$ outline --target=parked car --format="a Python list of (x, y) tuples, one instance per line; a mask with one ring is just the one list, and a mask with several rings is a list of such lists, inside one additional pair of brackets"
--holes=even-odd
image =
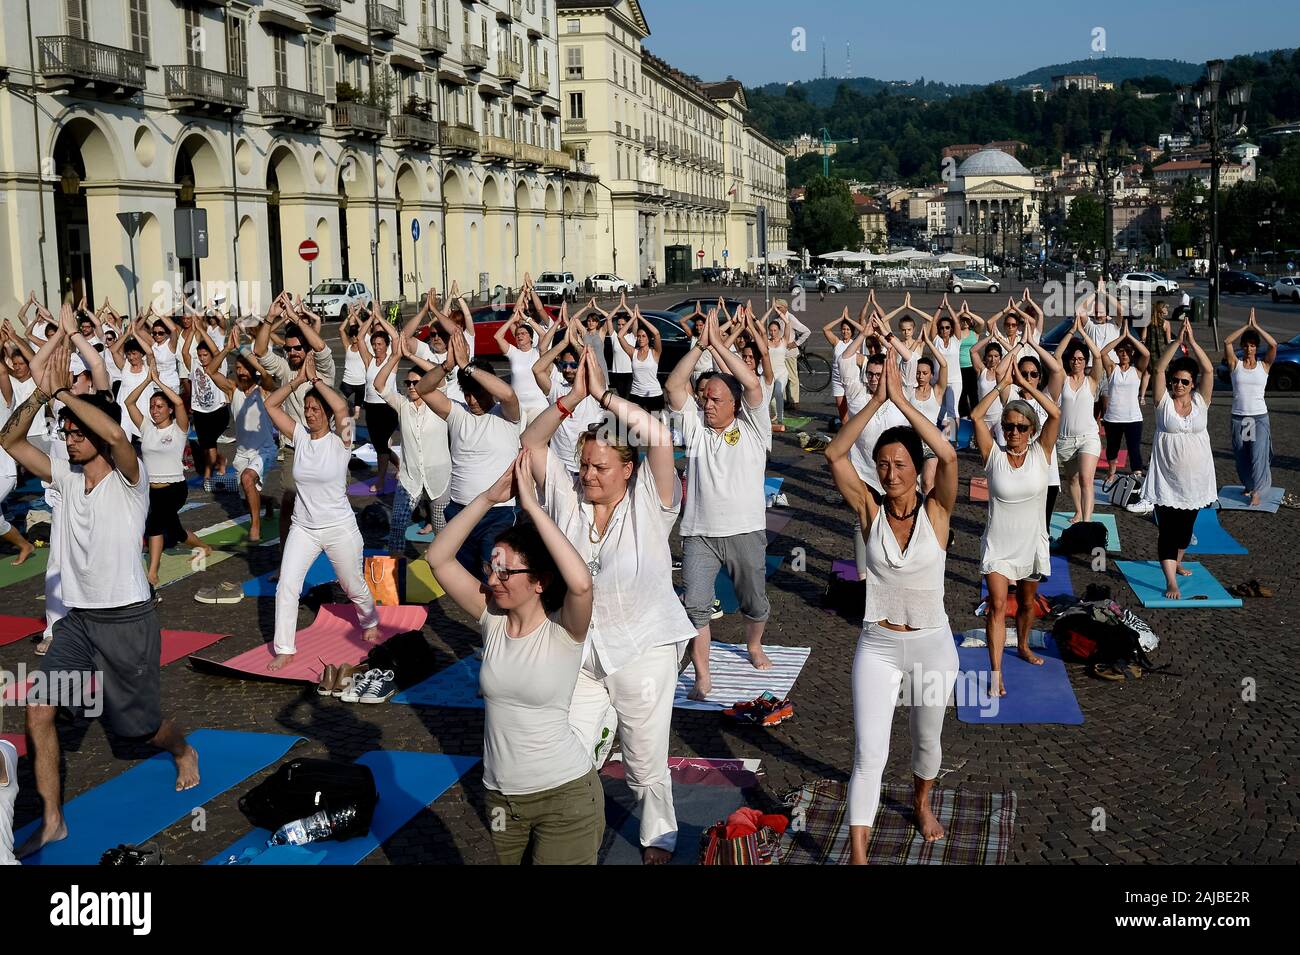
[(611, 273), (604, 273), (588, 276), (587, 283), (590, 290), (599, 293), (607, 293), (618, 294), (624, 292), (632, 292), (634, 287), (632, 283)]
[[(496, 332), (510, 317), (513, 312), (513, 305), (487, 305), (471, 309), (475, 330), (475, 357), (498, 358), (503, 357), (495, 338)], [(558, 317), (560, 307), (545, 305), (545, 310), (552, 319)], [(429, 326), (423, 326), (417, 333), (417, 338), (427, 341), (430, 331)]]
[(1119, 282), (1119, 289), (1148, 294), (1165, 295), (1179, 289), (1178, 283), (1152, 272), (1129, 272), (1122, 275)]
[[(662, 310), (655, 310), (660, 314), (671, 312), (679, 318), (693, 314), (698, 302), (701, 311), (707, 313), (710, 306), (716, 307), (717, 297), (711, 298), (702, 296), (697, 298), (682, 300)], [(744, 303), (739, 300), (727, 298), (722, 300), (728, 312), (734, 314)]]
[[(658, 367), (658, 378), (662, 384), (691, 347), (692, 340), (677, 323), (678, 316), (676, 312), (665, 310), (642, 310), (641, 315), (653, 323), (661, 337), (663, 348)], [(610, 347), (618, 347), (616, 343), (609, 342)], [(687, 314), (694, 309), (693, 302)]]
[(1266, 294), (1271, 292), (1271, 286), (1263, 279), (1253, 273), (1234, 270), (1220, 271), (1220, 292), (1225, 293), (1248, 294)]
[[(1300, 391), (1300, 334), (1288, 340), (1279, 343), (1276, 353), (1272, 358), (1267, 389), (1274, 391)], [(1219, 362), (1216, 369), (1219, 380), (1226, 383), (1230, 381), (1230, 375), (1226, 362)], [(1244, 351), (1237, 347), (1236, 352), (1239, 359)]]
[(311, 291), (304, 303), (324, 318), (340, 319), (354, 302), (368, 309), (373, 298), (366, 284), (354, 279), (327, 279), (317, 284)]
[(791, 293), (800, 288), (806, 291), (819, 291), (823, 288), (829, 293), (834, 294), (846, 291), (846, 286), (841, 282), (832, 278), (811, 272), (803, 272), (796, 275), (791, 283)]
[(534, 289), (543, 302), (550, 301), (574, 301), (578, 294), (578, 285), (572, 272), (543, 272), (534, 283)]
[(964, 291), (983, 291), (995, 294), (999, 288), (998, 283), (982, 272), (972, 269), (959, 269), (953, 271), (948, 278), (948, 290), (958, 294)]
[(1288, 276), (1277, 279), (1271, 290), (1272, 301), (1278, 302), (1284, 299), (1296, 303), (1300, 303), (1300, 279)]

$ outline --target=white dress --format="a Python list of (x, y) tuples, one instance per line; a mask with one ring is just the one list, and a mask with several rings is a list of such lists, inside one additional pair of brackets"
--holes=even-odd
[(989, 494), (988, 520), (981, 544), (981, 574), (997, 573), (1012, 581), (1019, 581), (1036, 574), (1046, 577), (1050, 574), (1049, 537), (1046, 524), (1046, 501), (1049, 476), (1049, 461), (1039, 442), (1033, 441), (1020, 468), (1013, 468), (1004, 450), (995, 444), (985, 465)]
[(1207, 430), (1208, 408), (1198, 392), (1192, 398), (1191, 412), (1185, 418), (1177, 412), (1172, 397), (1166, 394), (1156, 409), (1156, 424), (1149, 470), (1143, 493), (1144, 498), (1157, 505), (1175, 508), (1199, 510), (1215, 503), (1219, 498), (1210, 441)]

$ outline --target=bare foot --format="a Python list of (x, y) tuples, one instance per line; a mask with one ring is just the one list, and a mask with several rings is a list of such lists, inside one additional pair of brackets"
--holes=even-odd
[(1175, 585), (1166, 589), (1164, 593), (1164, 597), (1171, 600), (1181, 600), (1181, 593), (1179, 588)]
[(17, 556), (11, 563), (12, 566), (18, 566), (24, 563), (31, 557), (35, 550), (34, 546), (29, 543), (21, 547)]
[(37, 852), (44, 846), (66, 839), (68, 832), (66, 824), (61, 814), (56, 823), (52, 827), (48, 822), (32, 834), (26, 842), (14, 853), (19, 860)]
[(379, 486), (373, 483), (369, 486), (369, 490), (372, 495), (378, 495), (380, 490)]
[(1176, 572), (1178, 576), (1188, 577), (1192, 575), (1192, 571), (1186, 568), (1181, 564), (1176, 565)]
[(671, 862), (672, 854), (662, 848), (652, 847), (643, 848), (643, 865), (663, 865)]
[(276, 655), (267, 668), (269, 672), (274, 672), (278, 671), (293, 661), (295, 654), (280, 654)]
[(203, 551), (203, 555), (205, 558), (210, 556), (214, 549), (212, 546), (205, 543), (201, 543), (198, 548)]
[(945, 834), (945, 830), (934, 815), (929, 806), (929, 799), (914, 802), (914, 819), (918, 830), (928, 843), (942, 839)]
[(1068, 523), (1072, 525), (1077, 523), (1081, 521), (1082, 517), (1079, 513), (1074, 513), (1069, 519)]
[(420, 529), (419, 534), (422, 536), (426, 536), (432, 534), (434, 531), (432, 524), (426, 524)]
[(175, 788), (177, 792), (195, 788), (200, 780), (198, 764), (198, 752), (191, 746), (187, 746), (185, 754), (175, 759), (177, 772)]
[(1017, 648), (1018, 655), (1027, 662), (1033, 665), (1043, 665), (1044, 662), (1042, 658), (1033, 653), (1031, 649), (1027, 647)]
[(998, 670), (992, 670), (990, 677), (990, 693), (992, 696), (1003, 697), (1007, 695), (1007, 691), (1003, 679), (1002, 671)]
[(758, 670), (772, 669), (772, 662), (760, 646), (756, 648), (749, 648), (747, 652), (751, 664)]
[(364, 630), (363, 635), (363, 641), (370, 643), (374, 643), (378, 641), (380, 636), (380, 629), (377, 625)]
[(250, 528), (248, 539), (249, 543), (259, 543), (261, 538), (260, 532), (260, 528), (254, 529)]
[(705, 701), (711, 689), (711, 681), (708, 679), (700, 680), (698, 677), (688, 695), (689, 700)]

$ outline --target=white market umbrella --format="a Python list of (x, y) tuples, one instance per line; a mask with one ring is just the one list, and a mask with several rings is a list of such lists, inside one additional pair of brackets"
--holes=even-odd
[(977, 257), (952, 252), (948, 252), (938, 257), (937, 261), (944, 263), (966, 263), (978, 261)]
[(858, 253), (851, 250), (841, 250), (824, 254), (817, 256), (821, 260), (834, 262), (849, 261), (858, 261), (854, 258)]

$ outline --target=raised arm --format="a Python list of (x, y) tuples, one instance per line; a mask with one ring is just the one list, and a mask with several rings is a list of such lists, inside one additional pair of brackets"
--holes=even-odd
[(699, 337), (683, 356), (670, 374), (664, 385), (670, 410), (674, 412), (681, 412), (691, 394), (691, 376), (702, 355), (709, 347), (710, 326), (706, 322), (701, 328)]
[(503, 356), (508, 356), (511, 350), (515, 348), (511, 338), (515, 326), (520, 318), (520, 312), (515, 311), (508, 320), (499, 327), (493, 336)]
[(1061, 414), (1058, 405), (1043, 391), (1033, 386), (1021, 373), (1018, 365), (1013, 365), (1011, 369), (1014, 382), (1019, 389), (1022, 396), (1027, 395), (1035, 401), (1047, 414), (1047, 420), (1041, 423), (1040, 432), (1037, 440), (1041, 448), (1049, 458), (1055, 446), (1059, 431)]
[(662, 338), (658, 329), (654, 323), (642, 316), (638, 306), (636, 309), (636, 317), (647, 330), (650, 341), (650, 346), (658, 363), (662, 355)]
[(1003, 363), (997, 387), (989, 390), (973, 409), (970, 416), (973, 424), (974, 435), (982, 464), (986, 464), (995, 444), (992, 431), (984, 419), (996, 400), (1000, 400), (1002, 393), (1011, 383), (1010, 367), (1014, 364), (1008, 361)]
[(400, 408), (401, 402), (407, 400), (402, 394), (386, 391), (388, 383), (406, 352), (406, 337), (399, 335), (395, 342), (388, 358), (377, 372), (374, 382), (374, 390), (380, 394), (389, 405), (396, 409)]
[(290, 440), (294, 437), (297, 423), (282, 408), (284, 402), (295, 389), (307, 382), (310, 355), (293, 378), (271, 393), (265, 400), (265, 406), (270, 419), (281, 435)]
[[(747, 407), (752, 409), (761, 407), (765, 401), (759, 377), (746, 366), (742, 358), (730, 349), (718, 350), (727, 371), (735, 377), (744, 391), (744, 401)], [(711, 340), (720, 334), (717, 325), (717, 314), (711, 311), (708, 320)]]
[(1186, 339), (1190, 349), (1197, 361), (1200, 371), (1199, 381), (1197, 389), (1204, 403), (1208, 405), (1212, 398), (1214, 383), (1214, 370), (1213, 365), (1208, 355), (1196, 340), (1194, 331), (1188, 318), (1183, 319), (1186, 335)]
[(889, 398), (889, 389), (886, 379), (882, 381), (866, 406), (841, 427), (824, 452), (828, 462), (834, 483), (849, 507), (857, 517), (862, 528), (869, 528), (874, 517), (877, 505), (870, 488), (862, 479), (853, 465), (850, 455), (851, 450), (867, 425)]

